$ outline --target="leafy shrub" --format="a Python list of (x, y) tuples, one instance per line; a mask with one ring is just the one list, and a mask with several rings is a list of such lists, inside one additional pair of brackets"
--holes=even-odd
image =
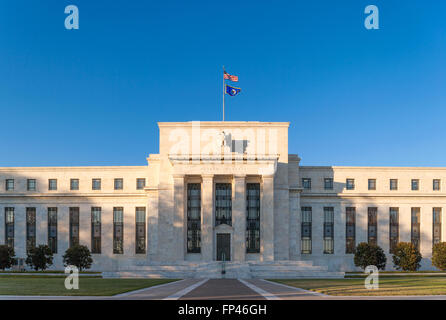
[(442, 242), (435, 244), (433, 247), (432, 261), (432, 265), (441, 270), (444, 271), (446, 270), (446, 242)]
[(408, 242), (401, 242), (397, 244), (393, 253), (393, 262), (396, 268), (396, 269), (406, 271), (416, 271), (421, 267), (420, 262), (422, 257), (419, 251), (412, 243)]
[(13, 264), (15, 260), (14, 258), (15, 254), (13, 248), (7, 245), (0, 245), (0, 268), (1, 270), (5, 270), (6, 268), (10, 268)]
[(35, 270), (44, 270), (48, 268), (49, 266), (53, 264), (53, 253), (52, 253), (50, 248), (46, 245), (40, 245), (38, 246), (30, 249), (27, 255), (26, 261), (26, 265), (27, 264)]
[(355, 266), (360, 267), (363, 269), (370, 265), (373, 265), (382, 270), (385, 269), (387, 259), (385, 254), (381, 247), (363, 242), (359, 243), (355, 250), (354, 260)]
[(86, 246), (80, 245), (76, 245), (67, 249), (63, 257), (64, 264), (65, 266), (72, 265), (76, 266), (81, 272), (83, 268), (88, 270), (93, 262), (90, 251)]

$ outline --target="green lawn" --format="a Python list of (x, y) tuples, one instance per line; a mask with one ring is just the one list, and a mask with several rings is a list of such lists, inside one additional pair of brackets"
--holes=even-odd
[(270, 280), (288, 285), (318, 292), (330, 295), (348, 295), (382, 296), (401, 295), (446, 295), (446, 277), (434, 276), (387, 276), (379, 279), (379, 290), (367, 290), (364, 285), (364, 278), (332, 279), (290, 279)]
[(171, 279), (103, 279), (100, 277), (79, 277), (79, 290), (66, 290), (64, 284), (65, 276), (31, 276), (33, 275), (19, 276), (12, 275), (10, 276), (0, 276), (0, 295), (43, 295), (66, 296), (108, 296), (144, 288), (177, 280)]
[[(446, 273), (446, 271), (436, 270), (430, 270), (406, 271), (385, 271), (379, 270), (379, 273), (382, 274), (392, 274), (411, 273), (415, 274), (430, 273), (436, 273), (441, 274)], [(359, 274), (363, 272), (359, 271), (351, 271), (349, 272), (345, 272), (346, 275), (355, 274)], [(363, 273), (366, 275), (369, 275), (367, 274)]]
[[(2, 270), (1, 269), (0, 274), (11, 273), (19, 273), (23, 274), (28, 273), (26, 274), (45, 273), (62, 274), (66, 274), (64, 270), (41, 270), (37, 271), (31, 270), (20, 271), (14, 270), (8, 271)], [(81, 271), (80, 274), (86, 274), (101, 275), (101, 272), (89, 271)]]

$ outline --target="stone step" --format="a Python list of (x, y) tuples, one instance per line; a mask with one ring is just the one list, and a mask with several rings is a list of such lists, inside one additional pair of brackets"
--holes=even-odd
[[(102, 272), (103, 277), (110, 278), (191, 278), (271, 278), (340, 278), (344, 277), (344, 273), (340, 272), (329, 272), (327, 266), (316, 266), (310, 261), (280, 261), (258, 262), (246, 261), (248, 262), (236, 262), (232, 261), (228, 262), (213, 261), (209, 262), (186, 262), (157, 264), (137, 265), (130, 266), (126, 269), (112, 272)], [(221, 270), (225, 271), (224, 275)]]
[(267, 262), (247, 262), (251, 265), (274, 266), (307, 266), (309, 267), (314, 266), (313, 261), (269, 261)]
[(301, 272), (277, 272), (273, 273), (267, 272), (254, 272), (251, 274), (252, 278), (271, 279), (290, 279), (313, 278), (344, 278), (344, 272), (319, 272), (315, 271), (309, 272), (303, 271)]
[(285, 271), (283, 272), (292, 271), (310, 271), (328, 271), (328, 267), (324, 266), (312, 266), (310, 267), (304, 266), (256, 266), (251, 266), (251, 271), (263, 271), (276, 272)]

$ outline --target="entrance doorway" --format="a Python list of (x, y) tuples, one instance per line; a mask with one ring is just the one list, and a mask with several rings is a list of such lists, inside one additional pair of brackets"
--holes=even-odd
[(217, 234), (217, 261), (229, 261), (231, 260), (230, 243), (230, 234), (228, 233), (220, 233), (222, 234)]

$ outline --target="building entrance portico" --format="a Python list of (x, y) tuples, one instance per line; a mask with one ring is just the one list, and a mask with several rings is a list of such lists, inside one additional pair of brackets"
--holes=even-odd
[[(248, 174), (243, 174), (231, 172), (232, 164), (222, 162), (218, 164), (214, 161), (209, 165), (204, 160), (201, 164), (201, 168), (221, 168), (214, 171), (228, 174), (218, 174), (214, 175), (206, 173), (200, 175), (193, 169), (193, 163), (190, 167), (182, 161), (171, 158), (174, 172), (189, 172), (193, 174), (174, 173), (174, 224), (183, 226), (184, 231), (174, 234), (177, 243), (181, 244), (180, 248), (184, 248), (184, 252), (178, 252), (178, 258), (191, 261), (222, 261), (224, 253), (224, 261), (246, 261), (249, 254), (250, 260), (269, 261), (274, 259), (273, 244), (274, 221), (273, 212), (273, 187), (274, 175), (259, 175), (258, 170), (244, 170)], [(192, 223), (190, 190), (193, 184), (196, 189), (197, 181), (200, 186), (200, 211), (201, 215), (199, 233), (200, 248), (192, 247), (192, 235), (195, 231), (190, 228)], [(252, 198), (254, 205), (248, 206), (248, 187), (256, 190), (257, 198)], [(263, 163), (262, 169), (265, 169), (268, 165), (273, 172), (276, 160), (268, 160)], [(254, 214), (248, 215), (249, 208), (257, 210)], [(251, 221), (250, 225), (246, 221)]]

